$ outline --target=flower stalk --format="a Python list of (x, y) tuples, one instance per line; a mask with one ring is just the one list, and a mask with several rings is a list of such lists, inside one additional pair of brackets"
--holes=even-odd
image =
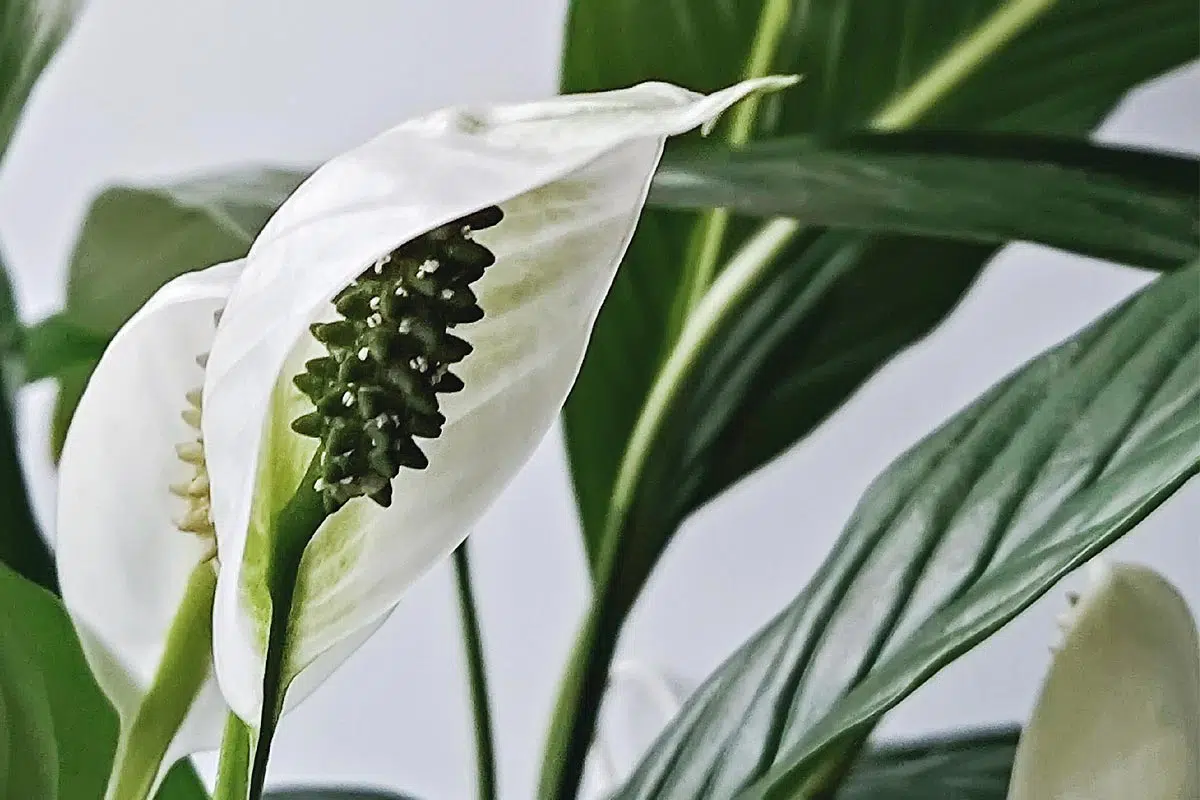
[(453, 561), (471, 700), (473, 712), (477, 771), (477, 797), (481, 800), (497, 800), (497, 781), (493, 733), (485, 663), (481, 632), (471, 579), (468, 545), (466, 541), (454, 551)]
[(168, 746), (211, 673), (212, 617), (211, 612), (217, 577), (210, 561), (198, 563), (192, 574), (178, 612), (168, 634), (164, 653), (153, 681), (130, 724), (122, 730), (114, 765), (114, 774), (108, 797), (118, 800), (147, 800), (162, 769)]
[(263, 700), (249, 781), (248, 800), (260, 800), (264, 789), (267, 765), (273, 738), (283, 706), (284, 695), (286, 691), (285, 674), (290, 619), (302, 560), (306, 548), (328, 515), (325, 496), (316, 486), (324, 467), (323, 449), (319, 449), (312, 459), (309, 468), (292, 498), (281, 511), (273, 527), (274, 556), (268, 568), (267, 579), (271, 602), (271, 614), (263, 680)]
[(250, 766), (253, 744), (250, 728), (235, 714), (230, 712), (227, 717), (221, 743), (217, 780), (212, 800), (243, 800), (247, 797)]

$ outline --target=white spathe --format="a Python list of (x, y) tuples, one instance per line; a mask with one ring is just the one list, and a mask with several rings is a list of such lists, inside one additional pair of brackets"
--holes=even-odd
[(1019, 742), (1008, 799), (1012, 800), (1189, 800), (1200, 797), (1200, 650), (1195, 623), (1185, 601), (1164, 578), (1144, 567), (1123, 564), (1098, 567), (1091, 585), (1065, 617), (1066, 637), (1055, 655), (1032, 716)]
[[(99, 683), (126, 727), (135, 714), (163, 656), (167, 634), (179, 608), (192, 571), (211, 553), (212, 542), (176, 527), (189, 505), (170, 491), (171, 484), (186, 483), (195, 472), (177, 456), (176, 445), (197, 440), (197, 431), (180, 416), (189, 406), (187, 394), (200, 388), (204, 374), (196, 359), (209, 351), (215, 334), (214, 313), (223, 307), (242, 266), (239, 261), (178, 277), (159, 290), (116, 334), (101, 358), (81, 398), (65, 440), (59, 470), (56, 557), (63, 601), (80, 635), (85, 655)], [(168, 748), (163, 769), (185, 754), (218, 746), (227, 710), (212, 675)]]
[(394, 503), (385, 511), (364, 498), (353, 501), (323, 524), (305, 554), (289, 645), (287, 677), (301, 676), (291, 695), (302, 694), (319, 674), (326, 674), (384, 619), (412, 583), (455, 548), (528, 457), (553, 423), (577, 374), (594, 321), (633, 232), (666, 138), (712, 122), (722, 111), (752, 92), (779, 89), (796, 79), (774, 77), (748, 81), (706, 97), (662, 82), (518, 105), (445, 109), (403, 124), (322, 166), (277, 212), (253, 245), (215, 342), (206, 379), (204, 425), (221, 559), (214, 623), (214, 649), (221, 688), (236, 714), (253, 723), (258, 721), (269, 605), (263, 582), (270, 519), (295, 490), (316, 444), (288, 431), (289, 422), (312, 408), (289, 381), (307, 358), (323, 354), (308, 333), (309, 323), (330, 317), (330, 299), (381, 256), (431, 229), (487, 206), (500, 205), (506, 217), (499, 225), (475, 235), (498, 259), (474, 288), (486, 317), (454, 330), (475, 349), (455, 370), (467, 388), (443, 399), (444, 433), (436, 440), (419, 440), (431, 464), (425, 471), (403, 470), (394, 483)]

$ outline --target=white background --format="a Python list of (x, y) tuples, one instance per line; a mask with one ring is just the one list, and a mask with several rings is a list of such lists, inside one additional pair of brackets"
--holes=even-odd
[[(28, 317), (44, 316), (60, 303), (66, 257), (89, 197), (108, 182), (169, 176), (201, 168), (251, 162), (311, 163), (359, 142), (411, 114), (456, 102), (534, 98), (554, 93), (563, 0), (464, 0), (369, 2), (95, 0), (34, 99), (0, 181), (0, 233)], [(621, 650), (697, 682), (804, 584), (871, 478), (906, 447), (1024, 359), (1068, 334), (1147, 279), (1144, 274), (1017, 246), (998, 259), (969, 299), (930, 340), (898, 359), (806, 443), (696, 517), (673, 545), (627, 630)], [(384, 629), (282, 727), (271, 768), (275, 781), (362, 781), (412, 792), (425, 799), (470, 796), (472, 750), (450, 573), (445, 566), (416, 586)], [(530, 796), (556, 681), (587, 594), (586, 575), (558, 432), (554, 433), (479, 527), (473, 540), (498, 729), (503, 798)], [(991, 642), (949, 669), (889, 716), (883, 728), (897, 734), (1022, 718), (1030, 707), (1048, 652), (1062, 593), (1056, 591)], [(1200, 150), (1200, 70), (1190, 68), (1133, 95), (1105, 128), (1105, 139)], [(1200, 609), (1199, 486), (1186, 488), (1113, 552), (1162, 569)], [(43, 442), (50, 391), (40, 386), (27, 393), (23, 422), (38, 507), (48, 524), (53, 520), (53, 481)]]

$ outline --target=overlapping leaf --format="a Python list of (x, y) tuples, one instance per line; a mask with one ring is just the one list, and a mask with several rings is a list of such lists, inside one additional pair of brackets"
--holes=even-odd
[[(1052, 2), (1048, 0), (962, 0), (949, 9), (939, 0), (797, 2), (787, 5), (787, 25), (771, 64), (774, 71), (804, 75), (798, 87), (765, 100), (758, 130), (762, 136), (831, 135), (857, 130), (914, 127), (1075, 135), (1086, 133), (1135, 85), (1200, 55), (1200, 29), (1179, 23), (1195, 13), (1188, 0)], [(693, 507), (806, 434), (893, 354), (923, 336), (953, 308), (995, 248), (987, 245), (882, 238), (863, 243), (852, 237), (819, 243), (829, 253), (840, 241), (855, 262), (827, 295), (796, 323), (788, 368), (758, 394), (785, 393), (788, 406), (804, 405), (804, 418), (768, 427), (785, 409), (767, 405), (747, 417), (767, 420), (748, 434), (771, 442), (737, 462), (737, 470), (698, 493)], [(587, 358), (564, 416), (568, 453), (590, 561), (596, 566), (619, 468), (636, 421), (668, 346), (667, 312), (694, 251), (688, 249), (696, 215), (662, 210), (646, 213), (596, 327)], [(571, 6), (563, 64), (564, 91), (603, 89), (650, 79), (668, 79), (703, 91), (734, 81), (743, 71), (765, 2), (624, 3), (616, 6), (603, 0), (576, 0)], [(727, 253), (754, 228), (743, 224), (729, 237)]]
[(884, 745), (871, 750), (856, 763), (837, 793), (838, 800), (1005, 800), (1020, 732), (1018, 727), (991, 730), (969, 731), (917, 741)]
[(771, 139), (736, 152), (719, 146), (698, 147), (669, 154), (655, 177), (649, 202), (654, 206), (695, 209), (724, 206), (745, 214), (794, 217), (805, 224), (999, 244), (1022, 239), (1108, 260), (1155, 269), (1169, 268), (1196, 256), (1200, 243), (1200, 163), (1195, 158), (1138, 149), (1097, 145), (1077, 139), (1019, 134), (925, 133), (865, 134), (828, 141), (812, 138)]
[(1200, 469), (1200, 263), (1160, 279), (1105, 317), (1008, 377), (895, 462), (870, 487), (826, 562), (799, 596), (712, 675), (649, 752), (620, 798), (778, 798), (813, 795), (842, 770), (880, 716), (946, 664), (1001, 627), (1071, 570), (1130, 530)]
[[(698, 254), (694, 214), (657, 210), (646, 214), (603, 310), (564, 418), (569, 461), (597, 592), (565, 677), (543, 763), (541, 797), (573, 793), (589, 746), (607, 670), (625, 616), (678, 525), (689, 513), (805, 436), (894, 354), (924, 336), (956, 305), (997, 247), (991, 244), (798, 227), (796, 223), (734, 224), (722, 249), (738, 267), (735, 280), (723, 274), (676, 339), (670, 312)], [(914, 127), (1081, 136), (1092, 128), (1130, 88), (1200, 54), (1200, 29), (1179, 24), (1192, 10), (1185, 0), (1153, 0), (1133, 5), (1117, 0), (962, 0), (951, 8), (933, 0), (727, 3), (717, 0), (669, 6), (576, 0), (570, 12), (563, 72), (565, 90), (595, 89), (662, 77), (702, 89), (734, 80), (749, 60), (751, 41), (774, 41), (768, 70), (805, 75), (798, 87), (763, 102), (757, 128), (759, 136), (814, 135), (827, 139), (862, 130), (891, 131)], [(707, 347), (729, 329), (743, 349), (732, 361)], [(708, 408), (691, 403), (695, 376), (706, 376)], [(668, 423), (696, 432), (692, 439), (664, 430)], [(742, 306), (751, 297), (772, 317)]]

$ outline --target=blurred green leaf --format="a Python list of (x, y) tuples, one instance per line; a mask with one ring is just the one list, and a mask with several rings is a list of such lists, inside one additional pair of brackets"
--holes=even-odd
[(156, 800), (209, 800), (209, 795), (203, 783), (196, 772), (190, 760), (185, 759), (178, 762), (170, 769), (156, 795)]
[(26, 382), (34, 382), (45, 378), (70, 376), (74, 368), (85, 367), (89, 369), (97, 363), (107, 345), (109, 338), (81, 327), (70, 321), (65, 314), (56, 314), (28, 327), (23, 333), (24, 377)]
[(57, 580), (53, 557), (34, 516), (19, 455), (15, 414), (15, 397), (24, 369), (19, 350), (21, 331), (7, 269), (0, 261), (0, 521), (0, 561), (27, 579), (52, 591), (57, 591)]
[(382, 790), (343, 788), (330, 788), (312, 787), (270, 791), (263, 796), (268, 800), (416, 800), (411, 796)]
[(38, 79), (71, 28), (82, 5), (82, 0), (5, 0), (0, 7), (0, 39), (3, 43), (0, 53), (0, 159), (6, 150), (28, 99)]
[[(798, 86), (763, 99), (756, 133), (761, 137), (805, 134), (829, 137), (856, 131), (922, 127), (962, 130), (1082, 135), (1095, 126), (1132, 87), (1200, 55), (1200, 27), (1180, 23), (1196, 13), (1192, 0), (1076, 0), (956, 0), (951, 7), (939, 0), (833, 0), (788, 3), (788, 20), (770, 63), (773, 72), (803, 75)], [(794, 423), (756, 433), (773, 438), (771, 446), (738, 463), (740, 471), (704, 488), (693, 507), (806, 434), (895, 353), (928, 333), (955, 305), (995, 250), (995, 246), (881, 237), (864, 242), (852, 237), (820, 242), (832, 258), (856, 257), (834, 288), (801, 319), (789, 348), (792, 364), (763, 394), (801, 384), (800, 395), (788, 392), (786, 407), (762, 409), (767, 416), (793, 409)], [(669, 348), (668, 312), (697, 252), (689, 246), (698, 214), (654, 209), (645, 214), (595, 327), (587, 356), (564, 415), (568, 454), (590, 565), (598, 564), (619, 468), (643, 404)], [(666, 80), (707, 92), (741, 78), (766, 2), (612, 3), (601, 0), (573, 0), (569, 10), (561, 82), (564, 92), (609, 89), (646, 80)], [(758, 227), (746, 223), (733, 227), (723, 249), (728, 253)], [(848, 250), (835, 256), (837, 240)], [(799, 258), (795, 245), (783, 255)]]
[(1200, 245), (1200, 164), (1197, 158), (1130, 148), (1097, 145), (1080, 139), (1019, 134), (918, 132), (887, 134), (862, 134), (830, 141), (802, 137), (764, 141), (735, 152), (720, 145), (672, 151), (655, 177), (650, 197), (651, 205), (681, 208), (729, 207), (743, 213), (765, 216), (793, 216), (808, 224), (876, 232), (941, 237), (993, 244), (1024, 240), (1137, 266), (1164, 270), (1196, 256)]
[[(782, 798), (815, 796), (841, 775), (879, 717), (948, 663), (992, 634), (1071, 571), (1129, 531), (1200, 469), (1200, 386), (1193, 369), (1200, 360), (1200, 263), (1161, 278), (1081, 332), (1009, 376), (897, 460), (868, 489), (830, 556), (795, 600), (724, 663), (693, 696), (648, 753), (621, 794), (620, 798)], [(701, 384), (687, 393), (690, 404), (712, 406), (712, 395)], [(692, 426), (674, 428), (678, 439), (694, 438)], [(734, 337), (721, 337), (718, 348), (733, 347)]]
[(52, 424), (52, 444), (56, 458), (78, 400), (98, 358), (96, 344), (107, 341), (160, 286), (180, 274), (243, 256), (270, 215), (306, 176), (306, 172), (275, 169), (247, 169), (203, 176), (158, 186), (109, 188), (99, 195), (90, 207), (71, 259), (65, 310), (29, 331), (26, 346), (33, 358), (34, 376), (58, 375), (59, 396)]
[[(53, 717), (47, 687), (21, 633), (8, 619), (0, 622), (0, 794), (6, 798), (33, 798), (53, 800), (58, 797), (58, 764)], [(20, 578), (7, 572), (15, 581)]]
[(1005, 800), (1020, 730), (1019, 726), (992, 730), (957, 732), (952, 734), (908, 742), (884, 744), (867, 752), (856, 762), (836, 796), (838, 800)]
[[(117, 736), (116, 717), (91, 676), (71, 623), (57, 598), (0, 565), (0, 607), (5, 609), (4, 650), (8, 650), (11, 642), (30, 670), (39, 677), (48, 700), (50, 715), (49, 728), (52, 740), (56, 740), (57, 760), (51, 771), (58, 794), (63, 799), (102, 797)], [(5, 797), (42, 797), (38, 794), (10, 794)]]
[[(72, 624), (59, 599), (0, 564), (0, 608), (4, 608), (4, 621), (0, 625), (0, 659), (20, 658), (27, 669), (40, 680), (50, 710), (49, 730), (58, 762), (51, 762), (51, 776), (61, 800), (80, 800), (103, 797), (117, 738), (117, 716), (93, 679)], [(189, 763), (182, 762), (176, 766), (158, 794), (159, 800), (206, 800), (207, 795)], [(35, 792), (10, 793), (6, 799), (54, 797)]]

